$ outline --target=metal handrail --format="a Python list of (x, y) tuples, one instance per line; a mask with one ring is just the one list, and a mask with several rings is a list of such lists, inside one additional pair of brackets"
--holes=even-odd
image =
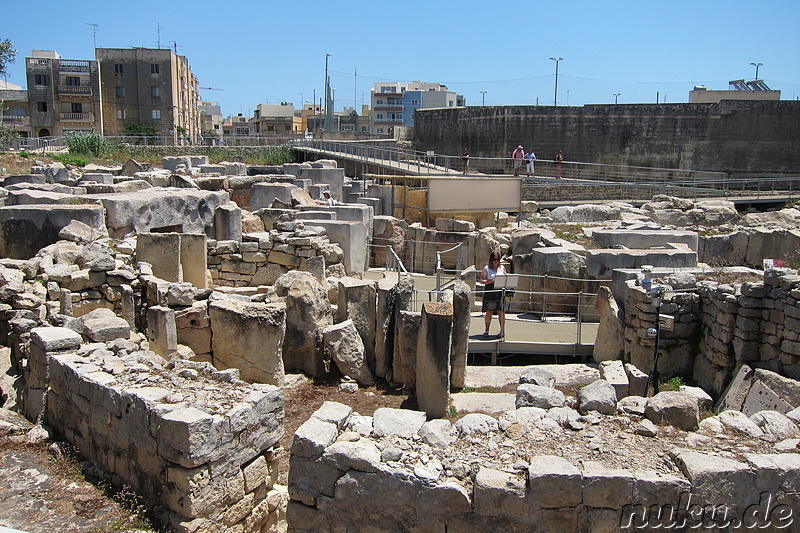
[[(460, 248), (463, 243), (458, 243), (458, 244), (446, 250), (436, 251), (436, 258), (437, 256), (436, 265), (436, 290), (439, 291), (442, 289), (442, 276), (443, 272), (442, 263), (442, 254), (450, 252)], [(459, 258), (458, 262), (460, 267), (461, 260), (459, 253)]]

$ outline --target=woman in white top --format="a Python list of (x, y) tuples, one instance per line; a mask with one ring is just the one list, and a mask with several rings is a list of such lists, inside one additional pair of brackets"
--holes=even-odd
[(499, 337), (504, 338), (504, 330), (505, 320), (502, 302), (502, 290), (494, 290), (494, 281), (497, 274), (506, 275), (506, 270), (500, 263), (500, 254), (496, 251), (492, 251), (489, 256), (488, 264), (483, 268), (480, 280), (484, 285), (482, 307), (482, 311), (485, 312), (485, 330), (482, 337), (488, 337), (491, 323), (492, 315), (497, 312), (500, 326)]

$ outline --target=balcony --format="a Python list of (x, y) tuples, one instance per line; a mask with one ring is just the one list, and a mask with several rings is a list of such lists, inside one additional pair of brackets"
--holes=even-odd
[(87, 85), (58, 85), (58, 94), (65, 95), (92, 95), (92, 87)]
[(58, 65), (58, 69), (60, 73), (90, 73), (90, 61), (70, 60), (61, 60)]
[(26, 126), (30, 125), (30, 116), (20, 116), (6, 115), (2, 117), (2, 124), (8, 126)]
[(58, 114), (61, 121), (76, 122), (94, 122), (93, 113), (68, 113), (62, 112)]
[(379, 110), (395, 112), (402, 112), (404, 109), (404, 104), (400, 103), (386, 103), (382, 104), (374, 104), (373, 109), (377, 111)]

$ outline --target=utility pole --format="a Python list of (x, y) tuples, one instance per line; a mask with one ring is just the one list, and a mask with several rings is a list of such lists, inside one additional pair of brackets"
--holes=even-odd
[(555, 77), (554, 100), (554, 106), (557, 106), (557, 96), (558, 76), (559, 62), (565, 58), (561, 57), (551, 57), (548, 59), (555, 61)]

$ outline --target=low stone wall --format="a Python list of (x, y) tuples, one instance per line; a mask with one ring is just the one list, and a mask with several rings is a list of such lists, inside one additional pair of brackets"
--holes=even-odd
[(119, 484), (126, 484), (159, 510), (160, 519), (177, 532), (209, 531), (220, 528), (231, 531), (276, 531), (285, 492), (274, 486), (277, 475), (278, 440), (283, 433), (283, 391), (274, 386), (241, 382), (236, 371), (219, 372), (210, 365), (178, 360), (169, 363), (129, 341), (121, 339), (98, 345), (80, 345), (80, 335), (66, 328), (34, 328), (31, 341), (44, 354), (48, 388), (42, 421), (76, 446), (82, 454)]
[(731, 374), (738, 363), (745, 363), (753, 367), (766, 369), (794, 379), (800, 379), (800, 275), (778, 270), (766, 270), (763, 282), (736, 285), (703, 283), (698, 286), (698, 292), (702, 300), (702, 315), (704, 335), (694, 367), (694, 377), (700, 386), (718, 395), (732, 378)]
[[(800, 458), (797, 454), (748, 454), (744, 462), (676, 447), (669, 455), (680, 470), (675, 474), (612, 468), (591, 460), (577, 465), (555, 455), (534, 455), (526, 461), (502, 465), (502, 443), (488, 466), (477, 458), (470, 464), (454, 458), (449, 452), (464, 445), (502, 441), (512, 428), (487, 427), (483, 435), (454, 431), (449, 420), (427, 420), (423, 412), (379, 409), (372, 418), (359, 416), (344, 405), (327, 401), (295, 434), (290, 463), (287, 517), (289, 531), (328, 532), (361, 529), (368, 531), (498, 531), (509, 532), (552, 531), (611, 531), (647, 527), (698, 527), (705, 524), (723, 528), (744, 517), (751, 524), (785, 527), (793, 522), (790, 493), (799, 488)], [(765, 516), (753, 512), (764, 503), (764, 492), (771, 496)]]
[[(772, 269), (765, 271), (763, 281), (729, 284), (707, 281), (698, 282), (684, 292), (667, 292), (661, 300), (660, 314), (674, 316), (674, 328), (671, 332), (661, 329), (659, 337), (659, 370), (662, 377), (679, 375), (692, 377), (701, 388), (718, 397), (731, 380), (738, 364), (745, 363), (755, 368), (766, 369), (794, 379), (800, 379), (800, 275), (790, 269)], [(655, 327), (656, 309), (642, 287), (633, 279), (625, 282), (622, 315), (624, 339), (622, 350), (634, 365), (646, 372), (652, 371), (655, 352), (655, 339), (647, 336), (647, 329)]]

